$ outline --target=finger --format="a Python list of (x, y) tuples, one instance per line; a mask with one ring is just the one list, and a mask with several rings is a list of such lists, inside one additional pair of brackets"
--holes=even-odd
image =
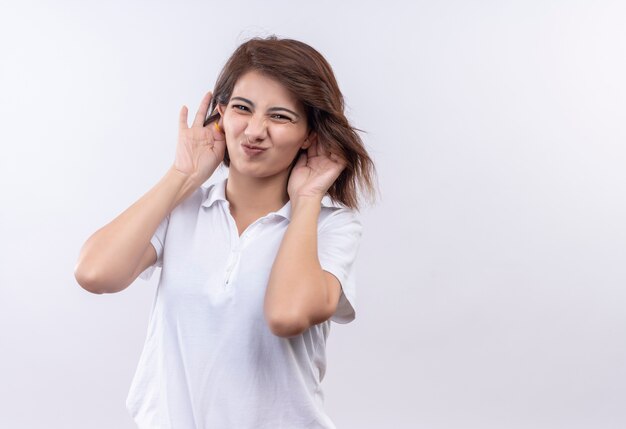
[(343, 168), (347, 165), (347, 161), (343, 158), (340, 156), (336, 154), (331, 152), (329, 156), (329, 159), (334, 162), (338, 164)]
[(310, 157), (314, 157), (318, 155), (318, 146), (317, 141), (315, 141), (308, 147), (307, 152), (307, 156)]
[(307, 162), (307, 154), (303, 152), (304, 153), (301, 153), (294, 167), (294, 169), (296, 168), (300, 168), (306, 166)]
[(212, 94), (210, 90), (204, 97), (201, 102), (200, 106), (197, 112), (192, 126), (197, 127), (202, 127), (208, 111)]
[(225, 135), (221, 122), (221, 118), (218, 118), (218, 120), (214, 121), (207, 125), (211, 128), (211, 132), (214, 140), (220, 140), (220, 141), (225, 139)]
[(187, 117), (188, 111), (187, 107), (183, 105), (180, 111), (179, 116), (179, 129), (187, 129), (188, 127)]
[(317, 152), (318, 156), (329, 157), (330, 153), (331, 153), (325, 145), (321, 145), (320, 143), (317, 148)]

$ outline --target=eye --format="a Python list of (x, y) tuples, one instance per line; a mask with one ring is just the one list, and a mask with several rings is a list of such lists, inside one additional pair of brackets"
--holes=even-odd
[(292, 122), (292, 120), (290, 117), (280, 114), (276, 113), (270, 115), (270, 118), (276, 120), (283, 122)]
[(251, 111), (250, 110), (247, 106), (238, 104), (234, 104), (230, 107), (232, 107), (232, 109), (237, 110), (243, 112)]

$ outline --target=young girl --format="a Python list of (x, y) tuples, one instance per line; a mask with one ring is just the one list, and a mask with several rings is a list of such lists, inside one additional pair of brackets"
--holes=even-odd
[[(373, 196), (374, 166), (357, 134), (344, 115), (343, 98), (328, 62), (315, 50), (300, 41), (272, 37), (245, 42), (234, 52), (219, 76), (213, 92), (205, 96), (190, 128), (187, 107), (182, 107), (174, 164), (153, 188), (118, 217), (92, 235), (83, 247), (74, 273), (79, 284), (92, 293), (113, 293), (123, 290), (140, 275), (148, 280), (157, 265), (162, 268), (144, 347), (125, 405), (140, 428), (209, 429), (311, 429), (336, 427), (324, 411), (321, 384), (326, 369), (325, 348), (331, 321), (346, 324), (355, 318), (354, 264), (362, 227), (356, 216), (360, 191)], [(228, 167), (228, 178), (204, 189), (203, 184), (222, 162)]]

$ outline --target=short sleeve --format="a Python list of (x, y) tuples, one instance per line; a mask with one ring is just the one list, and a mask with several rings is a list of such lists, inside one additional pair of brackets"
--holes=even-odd
[(359, 249), (362, 232), (362, 225), (353, 210), (345, 208), (335, 208), (331, 214), (321, 223), (318, 235), (318, 256), (322, 269), (333, 274), (340, 282), (342, 291), (337, 308), (331, 319), (337, 323), (346, 324), (355, 319), (356, 313), (356, 294), (355, 261)]
[(153, 273), (157, 267), (163, 267), (163, 252), (167, 230), (169, 223), (170, 215), (168, 214), (160, 223), (150, 241), (150, 242), (156, 250), (157, 258), (154, 264), (145, 269), (139, 276), (141, 278), (147, 281), (151, 278)]

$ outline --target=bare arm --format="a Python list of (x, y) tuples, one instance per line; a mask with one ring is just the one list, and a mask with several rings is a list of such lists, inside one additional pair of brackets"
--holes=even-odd
[(317, 238), (317, 221), (320, 210), (320, 200), (315, 198), (309, 199), (302, 198), (292, 206), (292, 218), (282, 241), (272, 268), (264, 302), (264, 310), (267, 323), (274, 334), (283, 337), (290, 337), (298, 335), (313, 325), (321, 323), (331, 317), (337, 307), (342, 287), (334, 275), (322, 270), (318, 257)]
[(82, 247), (74, 273), (77, 282), (86, 290), (97, 294), (118, 292), (128, 287), (145, 268), (156, 261), (156, 252), (149, 242), (162, 220), (181, 202), (189, 196), (210, 177), (223, 159), (225, 147), (224, 137), (218, 127), (204, 125), (212, 94), (208, 92), (205, 96), (195, 117), (192, 127), (188, 127), (186, 105), (181, 109), (179, 119), (179, 133), (175, 161), (162, 179), (151, 189), (137, 201), (112, 221), (92, 234)]
[(264, 312), (267, 323), (274, 334), (283, 337), (289, 337), (298, 335), (311, 326), (329, 319), (336, 310), (341, 293), (340, 281), (333, 274), (322, 270), (318, 257), (317, 236), (317, 225), (323, 196), (345, 167), (345, 161), (317, 144), (317, 137), (313, 135), (306, 154), (302, 154), (296, 163), (289, 178), (288, 189), (292, 207), (292, 216), (272, 268), (264, 302)]
[[(156, 258), (156, 253), (151, 247), (150, 240), (160, 223), (182, 199), (183, 196), (188, 196), (191, 183), (187, 176), (172, 167), (156, 185), (137, 201), (112, 221), (92, 234), (82, 247), (74, 273), (77, 281), (85, 289), (94, 293), (114, 293), (123, 290), (136, 279), (138, 267), (146, 264), (148, 258), (151, 265), (154, 261), (152, 255)], [(151, 257), (142, 258), (147, 252)]]

